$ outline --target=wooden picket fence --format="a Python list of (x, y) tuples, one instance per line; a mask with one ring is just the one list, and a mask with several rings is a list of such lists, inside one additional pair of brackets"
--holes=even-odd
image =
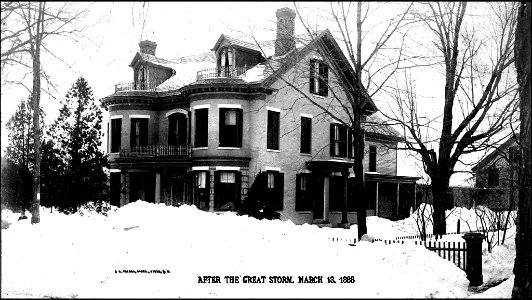
[[(430, 241), (423, 241), (419, 240), (417, 241), (413, 241), (414, 244), (423, 246), (427, 249), (439, 255), (439, 256), (452, 262), (458, 267), (466, 272), (467, 262), (467, 247), (465, 242), (452, 242)], [(357, 242), (357, 238), (333, 237), (328, 237), (329, 241), (336, 242), (347, 242), (350, 246), (355, 246)], [(398, 244), (404, 244), (406, 237), (402, 239), (389, 240), (375, 239), (375, 242), (384, 242), (385, 245)]]

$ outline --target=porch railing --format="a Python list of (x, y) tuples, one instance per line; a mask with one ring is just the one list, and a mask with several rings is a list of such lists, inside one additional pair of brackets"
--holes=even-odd
[(150, 82), (146, 82), (143, 87), (140, 82), (135, 85), (135, 83), (133, 82), (119, 83), (115, 84), (115, 94), (116, 92), (127, 91), (152, 91), (159, 85), (165, 81), (163, 80), (156, 80), (158, 81)]
[(157, 145), (136, 146), (129, 149), (120, 149), (120, 157), (184, 157), (190, 157), (190, 147), (185, 145), (163, 145), (159, 144)]
[(242, 67), (230, 67), (210, 68), (198, 71), (197, 74), (196, 80), (199, 80), (213, 78), (237, 78), (239, 77), (246, 72), (248, 68), (246, 66)]

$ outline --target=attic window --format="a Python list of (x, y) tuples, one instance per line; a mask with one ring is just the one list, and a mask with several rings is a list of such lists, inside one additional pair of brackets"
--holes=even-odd
[(326, 97), (328, 94), (328, 66), (321, 61), (314, 59), (310, 59), (310, 91), (311, 93)]

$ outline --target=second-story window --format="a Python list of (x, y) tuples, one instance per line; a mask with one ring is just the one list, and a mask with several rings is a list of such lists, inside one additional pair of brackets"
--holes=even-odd
[(509, 147), (509, 162), (511, 166), (519, 165), (520, 161), (520, 155), (521, 157), (520, 151), (518, 147)]
[(111, 153), (115, 153), (120, 151), (121, 145), (121, 136), (122, 120), (121, 118), (117, 118), (115, 119), (111, 119)]
[(311, 140), (312, 132), (311, 134), (312, 128), (312, 118), (302, 116), (301, 119), (301, 145), (300, 152), (303, 153), (310, 154), (311, 152)]
[(186, 145), (187, 141), (187, 119), (186, 115), (179, 113), (175, 113), (168, 116), (169, 125), (168, 138), (168, 145)]
[(372, 172), (376, 172), (376, 164), (377, 154), (377, 150), (375, 146), (369, 146), (369, 171)]
[(341, 124), (335, 123), (330, 125), (330, 155), (340, 157), (346, 157), (348, 152), (348, 132), (347, 127)]
[(200, 109), (195, 109), (195, 130), (194, 143), (194, 147), (208, 147), (208, 114), (209, 108), (202, 108)]
[(326, 97), (328, 94), (328, 66), (321, 61), (314, 59), (310, 59), (310, 93), (311, 93)]
[(236, 108), (219, 108), (219, 147), (242, 147), (242, 109)]
[(279, 141), (280, 133), (279, 135), (280, 127), (280, 112), (271, 110), (267, 110), (267, 149), (272, 150), (279, 150)]
[(130, 147), (133, 148), (140, 146), (146, 146), (148, 143), (148, 118), (131, 118)]

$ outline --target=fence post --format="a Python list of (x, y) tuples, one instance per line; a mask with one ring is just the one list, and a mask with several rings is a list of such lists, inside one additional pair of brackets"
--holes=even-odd
[(458, 219), (457, 222), (457, 232), (459, 235), (460, 231), (460, 219)]
[(467, 278), (470, 282), (469, 286), (478, 286), (482, 285), (483, 281), (482, 268), (482, 242), (484, 238), (484, 233), (465, 233), (462, 237), (466, 242), (466, 263), (467, 261), (466, 270)]

